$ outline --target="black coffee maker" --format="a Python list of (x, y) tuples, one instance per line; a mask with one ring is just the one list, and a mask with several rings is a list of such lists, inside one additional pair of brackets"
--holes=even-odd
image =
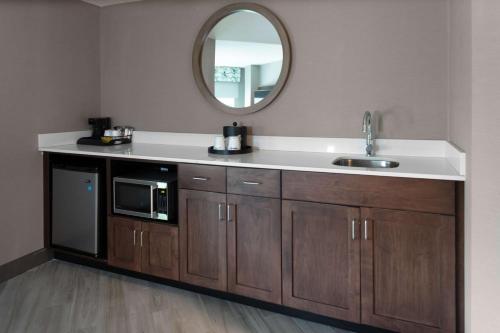
[(90, 145), (104, 145), (100, 138), (104, 136), (106, 130), (111, 129), (111, 118), (107, 117), (102, 118), (89, 118), (87, 123), (91, 126), (92, 132), (92, 137), (86, 137), (80, 138), (77, 142), (77, 144)]
[(247, 136), (248, 132), (246, 126), (239, 126), (238, 122), (233, 122), (232, 126), (224, 126), (223, 129), (223, 136), (226, 138), (232, 136), (238, 136), (238, 134), (241, 138), (241, 146), (242, 150), (246, 149), (248, 147), (247, 142)]
[(92, 137), (96, 138), (100, 138), (105, 135), (104, 134), (107, 129), (111, 129), (111, 118), (107, 117), (103, 118), (90, 118), (88, 119), (88, 123), (92, 128)]
[(246, 126), (239, 126), (238, 122), (233, 122), (232, 126), (223, 126), (223, 134), (224, 138), (232, 137), (236, 136), (240, 136), (241, 146), (240, 150), (230, 150), (226, 149), (222, 150), (215, 149), (214, 146), (208, 147), (208, 152), (212, 154), (223, 155), (247, 154), (253, 152), (253, 147), (249, 146), (247, 141), (248, 129)]

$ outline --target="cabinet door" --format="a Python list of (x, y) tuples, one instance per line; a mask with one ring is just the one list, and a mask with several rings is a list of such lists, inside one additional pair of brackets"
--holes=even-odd
[(335, 318), (356, 322), (360, 322), (360, 267), (359, 208), (354, 208), (334, 205), (291, 201), (283, 201), (282, 243), (283, 249), (283, 303), (288, 306)]
[(139, 242), (139, 236), (141, 229), (141, 222), (131, 219), (114, 216), (108, 218), (108, 261), (110, 265), (136, 271), (140, 271), (141, 267), (141, 248)]
[(181, 268), (180, 277), (182, 281), (204, 287), (225, 291), (227, 290), (227, 269), (226, 246), (226, 223), (224, 215), (226, 204), (226, 194), (186, 190), (179, 190), (179, 206), (180, 250)]
[(228, 237), (228, 288), (230, 292), (274, 303), (281, 304), (281, 201), (277, 199), (255, 197), (235, 195), (228, 195), (228, 215), (227, 219)]
[(144, 222), (142, 228), (140, 240), (142, 249), (142, 261), (141, 259), (142, 272), (160, 277), (176, 280), (179, 280), (179, 267), (178, 230), (177, 226), (166, 225)]
[(362, 209), (362, 217), (366, 219), (366, 228), (363, 220), (362, 263), (362, 323), (400, 332), (455, 332), (455, 324), (454, 217), (442, 215), (381, 209)]

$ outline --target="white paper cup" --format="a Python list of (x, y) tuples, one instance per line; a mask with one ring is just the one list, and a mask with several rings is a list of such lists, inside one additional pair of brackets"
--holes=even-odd
[(226, 148), (225, 142), (225, 138), (221, 135), (219, 136), (215, 136), (214, 139), (214, 146), (213, 144), (214, 150), (225, 150)]
[(228, 137), (228, 150), (241, 150), (241, 136), (237, 135), (239, 136), (232, 136)]

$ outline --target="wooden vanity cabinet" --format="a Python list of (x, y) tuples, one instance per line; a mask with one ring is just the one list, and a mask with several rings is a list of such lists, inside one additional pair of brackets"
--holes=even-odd
[(453, 182), (385, 177), (374, 177), (273, 170), (180, 165), (179, 229), (114, 216), (109, 219), (109, 263), (115, 266), (181, 281), (202, 287), (228, 292), (325, 316), (400, 332), (438, 333), (455, 331), (455, 202)]
[(179, 225), (181, 246), (180, 251), (181, 264), (180, 277), (181, 281), (204, 287), (223, 291), (227, 291), (226, 222), (225, 218), (226, 194), (182, 189), (179, 192)]
[[(184, 282), (204, 287), (233, 293), (281, 305), (281, 203), (280, 196), (281, 172), (277, 170), (213, 167), (187, 165), (178, 166), (181, 177), (179, 196), (179, 220), (181, 247), (181, 270), (180, 279)], [(226, 192), (226, 170), (227, 172), (227, 195)], [(213, 192), (223, 190), (224, 194)]]
[(361, 242), (361, 267), (362, 323), (399, 332), (433, 333), (438, 332), (455, 332), (455, 228), (455, 220), (453, 216), (415, 212), (370, 208), (363, 208), (361, 213), (363, 234)]
[(281, 305), (281, 200), (277, 198), (267, 198), (228, 194), (227, 238), (228, 260), (228, 290), (233, 293)]
[[(283, 171), (283, 229), (283, 300), (285, 305), (333, 317), (400, 332), (421, 333), (455, 332), (456, 320), (455, 297), (455, 249), (454, 182), (383, 177), (374, 177)], [(354, 219), (360, 222), (348, 227)], [(315, 199), (323, 203), (307, 202)], [(359, 207), (338, 206), (338, 204)]]
[(109, 265), (173, 280), (179, 280), (178, 230), (178, 226), (148, 222), (144, 222), (136, 219), (117, 216), (110, 216), (108, 219), (108, 261)]
[(282, 304), (281, 282), (281, 174), (281, 170), (239, 168), (227, 168), (227, 216), (228, 282), (228, 290), (233, 293), (277, 304)]
[(142, 223), (141, 238), (141, 272), (156, 276), (175, 280), (179, 280), (179, 240), (178, 227), (153, 223)]
[(288, 306), (323, 315), (358, 323), (360, 322), (360, 257), (359, 224), (360, 209), (344, 206), (316, 203), (292, 201), (284, 200), (283, 205), (282, 235), (283, 255), (283, 304)]
[(456, 183), (452, 181), (243, 168), (189, 164), (178, 164), (178, 226), (149, 222), (107, 213), (108, 265), (230, 293), (338, 319), (404, 333), (450, 333), (456, 331), (456, 275), (456, 248), (460, 246), (461, 229), (460, 197), (455, 202)]
[(138, 243), (138, 238), (141, 228), (141, 222), (133, 219), (126, 218), (115, 216), (109, 216), (107, 225), (108, 233), (108, 262), (110, 265), (134, 271), (140, 271), (141, 267), (141, 249)]

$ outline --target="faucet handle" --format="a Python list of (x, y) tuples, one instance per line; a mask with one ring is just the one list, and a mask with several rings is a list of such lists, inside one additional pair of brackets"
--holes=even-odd
[(368, 157), (369, 155), (369, 157), (374, 155), (374, 150), (373, 143), (372, 145), (371, 143), (366, 146), (366, 153)]
[(372, 116), (370, 111), (367, 111), (364, 113), (363, 122), (362, 130), (365, 134), (369, 129), (370, 126), (371, 128)]

